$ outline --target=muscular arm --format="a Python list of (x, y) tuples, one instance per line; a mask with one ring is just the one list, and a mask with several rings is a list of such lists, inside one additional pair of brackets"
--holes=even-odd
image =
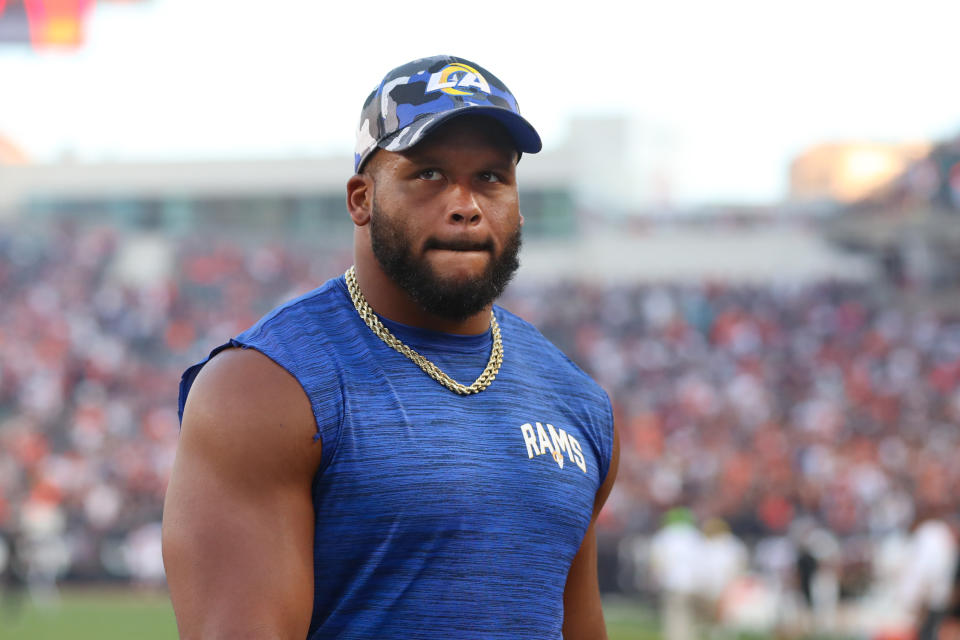
[(176, 458), (164, 505), (163, 528), (163, 553), (171, 597), (182, 639), (257, 638), (305, 638), (312, 612), (314, 515), (311, 497), (311, 481), (319, 462), (321, 444), (312, 440), (316, 432), (309, 402), (301, 387), (287, 372), (255, 350), (227, 350), (210, 361), (198, 375), (186, 404)]
[(616, 478), (619, 462), (619, 437), (615, 428), (611, 462), (607, 476), (597, 493), (591, 522), (569, 571), (564, 593), (564, 609), (563, 636), (565, 640), (606, 640), (607, 636), (600, 597), (597, 570), (597, 546), (595, 529), (597, 517), (611, 490)]

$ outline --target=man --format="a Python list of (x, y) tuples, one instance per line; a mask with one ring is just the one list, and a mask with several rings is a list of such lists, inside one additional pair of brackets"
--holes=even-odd
[(649, 548), (651, 572), (660, 591), (660, 616), (662, 628), (662, 635), (665, 640), (691, 640), (700, 636), (695, 596), (703, 581), (701, 573), (704, 569), (703, 537), (696, 526), (693, 513), (685, 507), (674, 507), (664, 514), (663, 525), (651, 539)]
[(540, 151), (538, 133), (519, 114), (515, 99), (496, 77), (473, 63), (446, 55), (411, 62), (390, 72), (364, 104), (353, 176), (347, 183), (347, 206), (354, 225), (355, 268), (281, 307), (185, 373), (181, 386), (182, 431), (164, 513), (164, 558), (179, 629), (184, 638), (559, 638), (593, 640), (606, 637), (597, 585), (595, 519), (614, 481), (618, 457), (610, 405), (605, 393), (528, 324), (493, 304), (517, 267), (521, 222), (515, 169), (521, 153)]
[(4, 624), (16, 620), (23, 610), (28, 570), (22, 534), (16, 528), (12, 528), (6, 532), (0, 528), (0, 600), (2, 604)]
[(907, 554), (900, 577), (899, 597), (913, 618), (918, 640), (934, 640), (938, 638), (941, 625), (950, 609), (955, 569), (960, 555), (960, 545), (950, 525), (950, 510), (947, 504), (921, 504), (917, 506), (918, 514), (909, 543)]
[(728, 601), (733, 588), (746, 575), (749, 565), (749, 552), (745, 544), (731, 532), (728, 524), (723, 520), (715, 517), (707, 520), (703, 527), (703, 535), (701, 543), (701, 556), (694, 561), (700, 563), (698, 594), (704, 615), (711, 629), (711, 634), (716, 635), (713, 631), (719, 632), (728, 622)]

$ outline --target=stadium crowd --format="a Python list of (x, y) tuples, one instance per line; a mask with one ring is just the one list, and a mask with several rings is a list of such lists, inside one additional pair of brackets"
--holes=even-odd
[[(884, 286), (822, 282), (789, 286), (735, 286), (728, 284), (617, 286), (565, 284), (513, 292), (512, 307), (533, 322), (596, 377), (612, 396), (623, 446), (619, 479), (600, 519), (606, 535), (631, 544), (621, 546), (619, 587), (711, 597), (718, 608), (721, 600), (708, 592), (719, 571), (711, 562), (718, 532), (747, 543), (752, 552), (748, 565), (769, 586), (766, 627), (788, 624), (803, 629), (805, 609), (821, 630), (840, 628), (837, 610), (841, 598), (869, 598), (873, 620), (849, 621), (849, 626), (896, 628), (922, 622), (924, 607), (945, 607), (956, 565), (960, 507), (960, 428), (960, 322), (923, 309), (902, 309)], [(731, 588), (748, 567), (737, 568), (738, 545), (727, 537), (721, 561)], [(688, 508), (693, 526), (683, 530), (670, 520), (678, 507)], [(624, 564), (634, 565), (624, 581)]]
[(139, 577), (152, 582), (162, 580), (158, 522), (179, 432), (175, 405), (180, 371), (214, 345), (252, 323), (260, 313), (294, 293), (309, 290), (320, 275), (311, 271), (319, 265), (296, 253), (266, 246), (248, 253), (226, 242), (217, 247), (188, 242), (177, 249), (170, 274), (148, 283), (132, 282), (120, 270), (125, 261), (123, 236), (108, 228), (78, 228), (67, 225), (32, 234), (0, 230), (0, 531), (7, 542), (0, 545), (0, 566), (13, 546), (32, 558), (26, 570), (41, 583), (57, 577), (91, 579)]
[(601, 382), (614, 399), (625, 452), (616, 499), (605, 515), (605, 526), (630, 531), (651, 530), (665, 508), (685, 503), (702, 517), (724, 517), (738, 534), (751, 539), (784, 532), (801, 515), (817, 520), (842, 537), (883, 533), (908, 527), (919, 514), (954, 512), (960, 507), (960, 468), (954, 463), (960, 434), (960, 324), (920, 310), (902, 310), (885, 300), (882, 288), (823, 283), (796, 287), (675, 286), (617, 287), (567, 285), (517, 292), (512, 306), (547, 333)]
[[(855, 591), (869, 581), (871, 559), (878, 541), (888, 534), (908, 531), (919, 518), (960, 512), (960, 465), (955, 464), (960, 432), (960, 322), (922, 309), (901, 309), (885, 298), (884, 287), (833, 283), (780, 286), (735, 286), (730, 284), (613, 286), (599, 282), (512, 286), (502, 303), (534, 324), (600, 382), (612, 396), (622, 441), (621, 475), (600, 522), (604, 541), (652, 535), (671, 508), (688, 506), (696, 520), (721, 519), (756, 552), (766, 539), (787, 536), (800, 522), (815, 523), (839, 541), (842, 589)], [(171, 247), (170, 272), (144, 285), (125, 278), (120, 265), (126, 239), (116, 230), (65, 225), (33, 235), (0, 228), (0, 526), (10, 547), (33, 549), (31, 572), (40, 580), (126, 578), (161, 581), (158, 523), (177, 438), (176, 393), (181, 370), (278, 302), (312, 288), (349, 264), (349, 254), (301, 251), (282, 244), (243, 249), (235, 242), (192, 239)]]

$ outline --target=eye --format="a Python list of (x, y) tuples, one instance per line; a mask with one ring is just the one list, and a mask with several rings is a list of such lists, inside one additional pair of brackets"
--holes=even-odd
[(432, 181), (439, 180), (441, 176), (440, 172), (436, 169), (429, 168), (422, 171), (418, 174), (418, 178), (425, 180)]
[(500, 176), (493, 172), (490, 171), (480, 172), (480, 179), (485, 182), (495, 183), (498, 182), (502, 182)]

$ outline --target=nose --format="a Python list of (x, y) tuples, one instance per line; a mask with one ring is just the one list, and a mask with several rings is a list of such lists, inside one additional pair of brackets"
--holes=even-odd
[(456, 184), (451, 187), (451, 191), (448, 203), (447, 218), (449, 222), (456, 224), (475, 225), (481, 221), (483, 214), (475, 193), (470, 187), (463, 185)]

